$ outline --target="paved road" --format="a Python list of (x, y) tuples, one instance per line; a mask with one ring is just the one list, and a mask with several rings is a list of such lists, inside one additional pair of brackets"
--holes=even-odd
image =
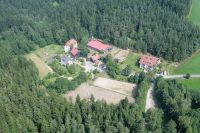
[[(155, 99), (154, 94), (155, 80), (151, 85), (148, 91), (146, 100), (145, 113), (148, 109), (152, 108), (156, 108), (156, 103)], [(168, 76), (163, 76), (164, 79), (173, 79), (184, 78), (185, 75), (166, 75)], [(200, 75), (190, 75), (191, 78), (200, 78)]]
[(145, 109), (145, 113), (148, 109), (152, 108), (156, 108), (156, 104), (155, 100), (154, 93), (155, 82), (153, 82), (150, 87), (147, 93), (146, 104)]
[[(163, 76), (164, 79), (171, 79), (184, 78), (185, 75), (166, 75), (168, 76)], [(191, 78), (200, 78), (200, 75), (190, 75)]]

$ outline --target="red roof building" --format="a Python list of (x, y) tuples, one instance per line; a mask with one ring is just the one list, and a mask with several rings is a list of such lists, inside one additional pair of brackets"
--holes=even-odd
[(71, 55), (75, 57), (78, 55), (78, 49), (74, 48), (71, 50)]
[(151, 70), (153, 70), (153, 68), (157, 66), (159, 63), (160, 65), (160, 59), (156, 57), (149, 55), (143, 55), (140, 60), (139, 62), (140, 64), (140, 68)]
[(96, 54), (92, 56), (91, 59), (93, 62), (94, 62), (100, 59), (101, 58), (99, 54)]
[(105, 52), (110, 50), (113, 48), (111, 46), (104, 43), (103, 42), (102, 40), (96, 39), (92, 39), (88, 42), (88, 46), (92, 49), (96, 50), (97, 51), (101, 51)]
[(65, 43), (65, 45), (70, 47), (73, 48), (77, 48), (78, 44), (76, 40), (72, 38), (73, 39), (71, 39)]
[(97, 60), (93, 63), (95, 63), (95, 65), (99, 66), (103, 63), (101, 61)]

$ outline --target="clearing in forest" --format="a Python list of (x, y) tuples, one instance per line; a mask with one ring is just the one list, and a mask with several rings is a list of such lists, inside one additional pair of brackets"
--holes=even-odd
[(199, 68), (200, 64), (200, 53), (199, 51), (194, 54), (193, 55), (193, 56), (183, 61), (178, 67), (173, 70), (172, 69), (172, 74), (188, 74), (186, 73), (195, 74), (200, 74), (200, 66)]
[(192, 2), (191, 11), (189, 15), (189, 19), (195, 24), (199, 26), (200, 26), (200, 0), (192, 0)]
[(136, 85), (134, 84), (127, 83), (113, 80), (104, 78), (97, 78), (93, 83), (89, 84), (90, 83), (85, 83), (83, 84), (75, 90), (65, 94), (65, 97), (68, 99), (72, 99), (73, 103), (76, 99), (76, 96), (79, 95), (81, 99), (90, 99), (91, 95), (93, 95), (94, 96), (96, 100), (104, 100), (109, 104), (115, 104), (119, 103), (122, 99), (128, 98), (129, 102), (134, 102), (134, 98), (131, 96), (135, 94), (136, 89)]
[(48, 74), (48, 73), (52, 72), (52, 69), (39, 57), (35, 54), (33, 53), (29, 53), (31, 54), (26, 55), (27, 59), (28, 59), (34, 62), (34, 63), (38, 69), (39, 73), (39, 76), (42, 78)]

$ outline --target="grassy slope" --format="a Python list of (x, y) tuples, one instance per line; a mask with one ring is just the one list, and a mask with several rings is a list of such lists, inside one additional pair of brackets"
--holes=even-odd
[(128, 65), (130, 65), (134, 71), (141, 71), (141, 69), (140, 69), (138, 64), (137, 63), (140, 58), (140, 55), (137, 53), (130, 52), (128, 56), (124, 62), (122, 63), (122, 67), (124, 67)]
[(172, 74), (184, 74), (188, 73), (193, 74), (200, 74), (200, 52), (195, 53), (192, 57), (191, 57), (182, 62), (177, 68), (172, 71)]
[(193, 4), (192, 2), (192, 7), (191, 12), (189, 16), (189, 19), (195, 24), (199, 26), (200, 26), (200, 0), (192, 0)]
[(179, 82), (186, 86), (190, 89), (194, 91), (196, 91), (200, 92), (200, 78), (195, 78), (191, 79), (182, 79), (178, 80)]
[(46, 46), (42, 48), (40, 48), (33, 52), (34, 53), (38, 56), (44, 61), (48, 63), (50, 62), (51, 58), (55, 56), (63, 53), (64, 51), (63, 47), (59, 45), (56, 45), (52, 44), (47, 46)]
[[(173, 70), (173, 74), (183, 74), (187, 73), (196, 74), (200, 74), (200, 52), (195, 54), (193, 56), (182, 63), (180, 66)], [(192, 8), (190, 13), (189, 16), (190, 21), (192, 21), (195, 25), (200, 26), (200, 0), (192, 0)], [(192, 79), (183, 79), (177, 80), (181, 83), (189, 88), (194, 91), (199, 91), (200, 93), (200, 78), (194, 78)]]
[(44, 77), (49, 73), (53, 71), (51, 69), (46, 62), (48, 62), (49, 59), (51, 59), (51, 57), (57, 54), (59, 54), (63, 52), (63, 47), (58, 45), (49, 45), (43, 48), (40, 48), (35, 51), (31, 52), (30, 54), (26, 55), (27, 59), (28, 59), (32, 60), (35, 64), (39, 71), (39, 74), (42, 79)]
[(27, 59), (29, 59), (34, 62), (34, 63), (38, 69), (39, 73), (39, 76), (42, 78), (47, 75), (47, 74), (51, 72), (51, 71), (47, 64), (39, 57), (33, 53), (29, 53), (31, 54), (26, 55)]

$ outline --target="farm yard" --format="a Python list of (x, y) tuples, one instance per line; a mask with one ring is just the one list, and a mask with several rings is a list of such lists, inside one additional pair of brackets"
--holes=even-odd
[(76, 96), (79, 95), (81, 99), (90, 99), (91, 95), (93, 95), (94, 96), (96, 100), (104, 100), (109, 104), (116, 104), (120, 102), (120, 100), (124, 99), (127, 97), (129, 102), (134, 102), (134, 98), (131, 96), (135, 94), (136, 89), (136, 85), (118, 81), (113, 80), (104, 78), (97, 78), (95, 81), (89, 84), (90, 83), (85, 83), (83, 84), (74, 91), (68, 92), (70, 93), (65, 94), (65, 97), (68, 99), (72, 99), (72, 101), (74, 101), (76, 100)]
[(188, 88), (189, 88), (193, 91), (197, 91), (200, 92), (200, 78), (194, 78), (190, 79), (181, 79), (177, 81), (181, 83), (184, 85)]
[(200, 26), (200, 12), (199, 14), (200, 10), (200, 7), (199, 9), (200, 5), (200, 0), (192, 0), (192, 4), (191, 13), (190, 11), (189, 17), (190, 21), (191, 21), (195, 24), (199, 26)]
[(171, 71), (172, 74), (188, 74), (186, 73), (195, 74), (200, 74), (200, 67), (199, 69), (200, 63), (200, 52), (195, 53), (192, 57), (191, 57), (182, 62), (180, 65)]

